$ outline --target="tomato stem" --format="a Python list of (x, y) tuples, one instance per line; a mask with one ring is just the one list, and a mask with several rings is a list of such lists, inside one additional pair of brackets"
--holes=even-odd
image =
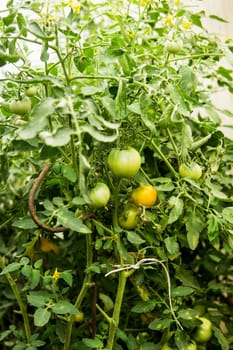
[[(76, 299), (74, 306), (78, 309), (79, 309), (85, 297), (88, 290), (91, 285), (91, 272), (87, 271), (83, 281), (81, 289)], [(93, 257), (92, 246), (91, 234), (86, 234), (86, 266), (88, 267), (91, 265)], [(70, 317), (70, 318), (67, 324), (65, 340), (63, 350), (69, 350), (70, 348), (70, 344), (71, 340), (72, 330), (74, 319), (74, 317)]]
[(124, 271), (123, 271), (119, 273), (119, 278), (117, 291), (114, 308), (113, 315), (110, 322), (109, 333), (107, 345), (107, 350), (112, 350), (113, 348), (116, 333), (118, 328), (120, 315), (122, 304), (125, 288), (128, 275), (128, 273)]

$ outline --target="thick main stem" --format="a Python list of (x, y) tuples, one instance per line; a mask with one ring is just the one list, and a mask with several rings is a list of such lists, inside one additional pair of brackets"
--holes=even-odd
[(120, 316), (120, 314), (126, 283), (128, 275), (128, 273), (124, 271), (123, 271), (119, 273), (119, 278), (117, 292), (113, 314), (113, 315), (110, 322), (109, 333), (107, 345), (107, 350), (112, 350), (113, 348), (116, 333), (118, 328)]
[[(80, 291), (74, 304), (77, 309), (79, 309), (82, 303), (91, 284), (91, 276), (90, 272), (87, 272), (84, 278), (81, 290)], [(71, 315), (70, 319), (67, 324), (66, 335), (63, 350), (68, 350), (70, 349), (70, 345), (72, 333), (72, 330), (74, 319), (73, 315), (72, 317)], [(87, 234), (86, 237), (86, 251), (87, 249), (86, 256), (86, 263), (87, 267), (91, 265), (93, 256), (92, 252), (91, 241), (91, 234)]]

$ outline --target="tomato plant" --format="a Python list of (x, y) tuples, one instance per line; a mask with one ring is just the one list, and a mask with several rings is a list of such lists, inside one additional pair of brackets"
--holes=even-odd
[(122, 149), (124, 150), (116, 149), (112, 149), (108, 156), (108, 165), (111, 170), (115, 176), (122, 177), (131, 177), (135, 175), (137, 175), (136, 174), (140, 168), (141, 163), (141, 159), (140, 155), (137, 150), (132, 147), (127, 148), (129, 149)]
[(89, 195), (91, 202), (91, 206), (98, 208), (105, 207), (107, 204), (110, 198), (110, 191), (108, 187), (105, 183), (99, 182), (95, 185), (94, 189), (93, 187), (89, 193)]
[(153, 186), (149, 185), (141, 184), (141, 185), (132, 191), (131, 196), (132, 201), (137, 205), (148, 206), (153, 206), (155, 203), (157, 199), (157, 191)]

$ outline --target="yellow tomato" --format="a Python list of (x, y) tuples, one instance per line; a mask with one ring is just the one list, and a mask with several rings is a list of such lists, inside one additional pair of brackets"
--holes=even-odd
[(139, 187), (132, 191), (131, 198), (133, 202), (137, 205), (139, 205), (149, 207), (154, 205), (157, 199), (157, 191), (153, 186), (149, 185), (141, 184)]
[(56, 254), (58, 254), (60, 249), (58, 245), (52, 242), (51, 241), (44, 237), (40, 237), (40, 248), (42, 252), (47, 252), (45, 253), (53, 251)]

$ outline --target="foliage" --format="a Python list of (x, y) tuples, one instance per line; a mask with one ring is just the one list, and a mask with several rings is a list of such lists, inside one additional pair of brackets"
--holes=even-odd
[[(94, 1), (84, 0), (79, 3), (74, 0), (50, 2), (19, 0), (9, 0), (6, 9), (1, 11), (0, 28), (1, 32), (0, 63), (3, 73), (0, 80), (1, 94), (0, 131), (1, 138), (0, 159), (1, 174), (0, 183), (0, 266), (1, 326), (0, 341), (3, 349), (54, 349), (156, 350), (168, 343), (174, 348), (187, 349), (200, 325), (200, 316), (210, 320), (212, 325), (212, 338), (198, 345), (198, 349), (233, 349), (232, 275), (233, 223), (233, 176), (232, 166), (233, 144), (221, 131), (221, 114), (233, 117), (230, 111), (220, 111), (214, 106), (211, 96), (222, 87), (232, 92), (233, 43), (230, 39), (222, 40), (209, 34), (202, 23), (205, 13), (185, 6), (178, 0), (143, 1), (129, 0)], [(118, 178), (109, 168), (107, 158), (112, 149), (125, 150), (130, 147), (136, 149), (141, 155), (141, 167), (135, 176)], [(158, 200), (151, 206), (134, 208), (133, 220), (138, 222), (125, 228), (118, 224), (124, 208), (132, 208), (131, 195), (141, 184), (154, 186)], [(100, 182), (106, 184), (112, 193), (105, 207), (92, 208), (89, 192)], [(180, 176), (179, 171), (180, 164), (197, 164), (200, 170), (198, 176)], [(31, 108), (18, 112), (11, 104), (25, 102), (25, 97)], [(215, 15), (215, 20), (223, 20)]]

